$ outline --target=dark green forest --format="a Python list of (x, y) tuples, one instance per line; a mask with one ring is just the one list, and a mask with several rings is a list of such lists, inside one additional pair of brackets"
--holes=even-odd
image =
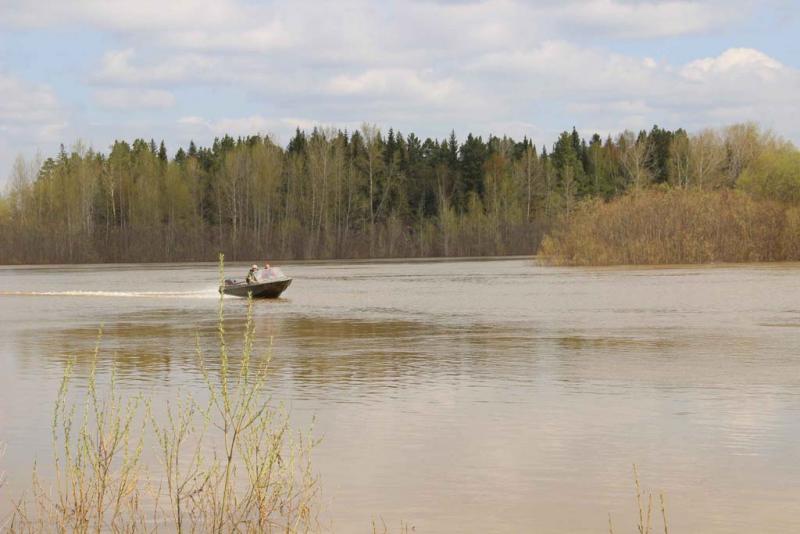
[(175, 261), (215, 260), (220, 251), (232, 260), (503, 255), (536, 253), (544, 235), (557, 223), (563, 225), (578, 207), (591, 200), (609, 201), (628, 192), (654, 188), (713, 191), (739, 189), (754, 198), (800, 203), (800, 155), (795, 147), (750, 123), (696, 133), (658, 128), (606, 137), (582, 138), (575, 129), (563, 132), (552, 146), (536, 145), (532, 139), (470, 135), (437, 140), (366, 125), (354, 132), (323, 128), (296, 132), (285, 147), (267, 136), (221, 137), (206, 148), (193, 143), (173, 151), (153, 140), (116, 141), (107, 152), (96, 151), (79, 143), (42, 161), (16, 160), (7, 191), (0, 198), (0, 264), (41, 263)]

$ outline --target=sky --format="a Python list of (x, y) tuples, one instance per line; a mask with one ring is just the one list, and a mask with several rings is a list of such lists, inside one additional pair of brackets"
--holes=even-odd
[(62, 142), (68, 148), (78, 141), (104, 152), (115, 139), (163, 139), (171, 153), (191, 140), (204, 146), (220, 135), (270, 134), (285, 144), (296, 127), (331, 126), (352, 130), (364, 123), (444, 139), (452, 129), (461, 140), (467, 133), (524, 136), (550, 146), (559, 132), (574, 127), (585, 136), (659, 127), (698, 130), (751, 120), (798, 144), (800, 137), (800, 4), (797, 0), (466, 0), (340, 1), (170, 0), (92, 0), (78, 1), (0, 0), (0, 186), (8, 176), (16, 156), (54, 155)]

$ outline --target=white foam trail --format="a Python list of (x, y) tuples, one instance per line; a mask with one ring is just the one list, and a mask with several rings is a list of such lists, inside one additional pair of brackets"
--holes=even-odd
[(0, 291), (0, 296), (61, 296), (84, 297), (138, 298), (204, 299), (213, 298), (220, 298), (217, 289), (203, 291), (169, 292), (145, 291), (147, 292), (109, 291), (72, 290), (62, 291)]

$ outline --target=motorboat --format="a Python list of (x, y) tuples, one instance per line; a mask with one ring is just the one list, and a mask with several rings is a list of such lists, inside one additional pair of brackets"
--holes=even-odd
[(249, 282), (246, 280), (242, 281), (233, 279), (225, 279), (223, 283), (219, 288), (219, 292), (223, 294), (244, 297), (252, 296), (252, 298), (277, 298), (288, 288), (292, 281), (292, 279), (284, 274), (280, 268), (273, 267), (257, 270), (253, 273)]

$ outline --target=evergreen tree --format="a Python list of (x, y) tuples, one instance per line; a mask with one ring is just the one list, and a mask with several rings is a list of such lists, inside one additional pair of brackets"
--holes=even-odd
[(650, 165), (653, 176), (653, 180), (657, 183), (664, 183), (668, 181), (670, 148), (673, 138), (673, 133), (667, 130), (661, 129), (655, 124), (647, 136), (647, 141), (652, 148), (652, 155)]
[(460, 178), (458, 190), (460, 198), (462, 210), (466, 208), (466, 200), (469, 193), (475, 193), (478, 197), (482, 198), (484, 193), (484, 185), (483, 181), (484, 165), (488, 156), (488, 148), (480, 136), (476, 137), (471, 134), (469, 134), (463, 145), (459, 148), (460, 162), (459, 168), (460, 172)]

